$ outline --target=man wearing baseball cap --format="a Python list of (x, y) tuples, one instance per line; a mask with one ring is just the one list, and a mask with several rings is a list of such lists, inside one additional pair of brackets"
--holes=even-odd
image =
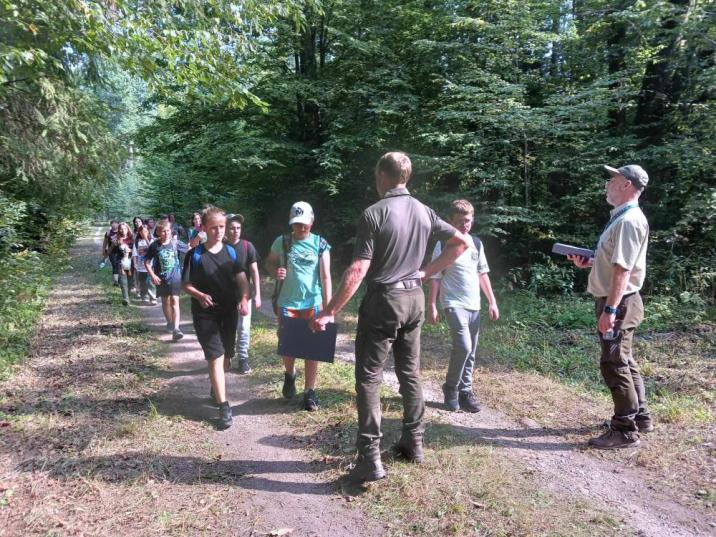
[(600, 369), (606, 385), (610, 389), (614, 405), (614, 413), (608, 431), (588, 442), (590, 446), (601, 449), (637, 447), (640, 443), (639, 433), (653, 431), (653, 424), (646, 402), (644, 385), (639, 368), (632, 354), (632, 343), (635, 331), (644, 319), (644, 309), (639, 291), (644, 283), (649, 225), (637, 201), (649, 182), (648, 174), (639, 165), (628, 165), (618, 168), (603, 166), (610, 176), (605, 188), (607, 202), (614, 207), (610, 214), (610, 218), (601, 235), (593, 258), (569, 256), (578, 268), (591, 268), (587, 291), (594, 296), (601, 350)]

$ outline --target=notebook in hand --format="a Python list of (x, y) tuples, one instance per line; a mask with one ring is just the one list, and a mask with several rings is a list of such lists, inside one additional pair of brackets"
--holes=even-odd
[(555, 243), (552, 248), (552, 252), (555, 253), (567, 256), (568, 255), (574, 255), (583, 257), (588, 259), (594, 257), (594, 251), (589, 249), (577, 247), (560, 243)]
[(334, 360), (338, 325), (334, 323), (327, 323), (325, 331), (313, 332), (310, 327), (309, 321), (304, 319), (282, 317), (279, 332), (278, 355), (283, 356), (320, 361), (332, 363)]

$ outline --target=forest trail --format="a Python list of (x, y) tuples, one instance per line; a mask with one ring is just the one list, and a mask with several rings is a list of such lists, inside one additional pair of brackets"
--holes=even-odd
[[(228, 386), (235, 417), (233, 427), (220, 433), (213, 428), (218, 410), (210, 403), (205, 363), (191, 328), (189, 310), (182, 311), (184, 339), (172, 344), (159, 307), (120, 307), (118, 290), (107, 287), (108, 273), (94, 274), (98, 237), (79, 241), (73, 250), (73, 265), (55, 282), (29, 360), (10, 380), (0, 383), (0, 507), (8, 522), (0, 530), (0, 536), (97, 534), (152, 535), (178, 534), (330, 536), (377, 536), (390, 533), (415, 534), (401, 519), (374, 518), (366, 513), (391, 481), (400, 481), (401, 465), (388, 463), (388, 481), (377, 484), (373, 494), (353, 504), (342, 489), (342, 472), (331, 457), (304, 443), (305, 435), (293, 418), (308, 419), (312, 417), (280, 399), (261, 374), (242, 376), (230, 372)], [(620, 515), (625, 527), (612, 533), (644, 537), (716, 535), (716, 520), (679, 502), (655, 484), (652, 475), (609, 454), (583, 451), (568, 430), (544, 428), (529, 420), (517, 420), (491, 407), (475, 415), (442, 411), (440, 383), (425, 380), (428, 429), (446, 426), (461, 436), (463, 445), (488, 446), (501, 458), (536, 475), (540, 487), (557, 498), (579, 499), (591, 506)], [(352, 333), (339, 335), (337, 359), (345, 364), (354, 360)], [(274, 324), (269, 300), (265, 301), (258, 321)], [(397, 379), (389, 366), (385, 374), (385, 383), (397, 393)], [(430, 471), (417, 468), (417, 480)], [(429, 458), (439, 452), (428, 449)]]
[[(498, 449), (502, 455), (532, 469), (546, 489), (562, 496), (578, 496), (598, 508), (610, 510), (622, 516), (629, 528), (641, 537), (658, 537), (667, 535), (677, 537), (716, 535), (716, 517), (711, 518), (680, 503), (664, 489), (654, 486), (654, 476), (630, 463), (625, 464), (616, 459), (610, 459), (609, 452), (596, 452), (566, 436), (576, 431), (545, 428), (529, 418), (516, 420), (494, 408), (483, 405), (480, 413), (450, 412), (443, 409), (443, 397), (440, 383), (423, 379), (423, 386), (426, 405), (426, 422), (451, 425), (453, 429), (473, 441), (475, 445), (488, 445)], [(354, 364), (354, 333), (339, 332), (335, 359)], [(391, 357), (384, 372), (384, 382), (397, 394), (399, 385)], [(262, 306), (264, 316), (274, 317), (267, 300)], [(649, 442), (649, 436), (642, 434), (642, 443)], [(479, 378), (475, 378), (476, 388), (479, 394)], [(632, 450), (627, 459), (634, 455), (637, 450)]]
[[(2, 384), (2, 413), (22, 418), (13, 422), (0, 420), (3, 430), (0, 453), (0, 509), (9, 521), (0, 527), (0, 536), (97, 534), (150, 535), (181, 534), (327, 536), (383, 535), (382, 527), (344, 499), (326, 464), (292, 441), (291, 431), (279, 419), (289, 409), (283, 400), (262, 398), (251, 378), (229, 373), (228, 390), (235, 417), (233, 427), (220, 433), (212, 428), (218, 413), (208, 397), (209, 384), (203, 355), (191, 328), (190, 311), (181, 312), (185, 337), (175, 344), (165, 331), (161, 307), (113, 308), (136, 316), (137, 309), (145, 327), (131, 322), (106, 322), (113, 315), (106, 293), (119, 296), (119, 290), (90, 283), (99, 248), (97, 236), (77, 243), (72, 252), (74, 266), (59, 278), (51, 293), (32, 357), (14, 377)], [(146, 355), (121, 336), (137, 332), (150, 346)], [(124, 390), (105, 396), (106, 384), (121, 385)], [(96, 346), (118, 336), (106, 350)], [(159, 361), (154, 365), (141, 363), (151, 355)]]

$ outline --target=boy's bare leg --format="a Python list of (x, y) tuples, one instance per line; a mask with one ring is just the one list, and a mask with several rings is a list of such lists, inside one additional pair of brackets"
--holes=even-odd
[(218, 404), (220, 404), (226, 400), (225, 379), (224, 369), (223, 367), (224, 357), (220, 356), (219, 358), (208, 361), (209, 375), (215, 399)]
[(172, 318), (173, 313), (171, 301), (172, 297), (170, 296), (162, 296), (162, 307), (166, 322), (173, 325), (173, 316)]
[(315, 390), (317, 377), (318, 365), (318, 361), (310, 360), (305, 360), (305, 390)]
[(282, 357), (283, 364), (285, 369), (285, 372), (291, 375), (295, 375), (295, 358), (289, 357)]
[(174, 330), (178, 330), (180, 322), (180, 308), (179, 295), (171, 295), (171, 319), (172, 325)]

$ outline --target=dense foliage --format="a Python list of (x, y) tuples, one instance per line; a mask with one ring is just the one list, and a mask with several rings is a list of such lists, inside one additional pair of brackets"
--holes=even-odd
[[(372, 165), (385, 149), (403, 149), (413, 157), (416, 172), (411, 189), (441, 212), (454, 197), (469, 197), (478, 208), (477, 231), (483, 236), (493, 267), (509, 284), (542, 292), (566, 292), (583, 288), (583, 276), (547, 254), (554, 239), (590, 246), (607, 218), (601, 164), (642, 163), (652, 180), (642, 201), (652, 226), (649, 290), (693, 300), (714, 299), (716, 287), (715, 39), (712, 4), (700, 1), (582, 0), (464, 0), (240, 2), (98, 2), (63, 0), (54, 13), (42, 2), (9, 2), (1, 16), (14, 24), (2, 26), (5, 71), (0, 98), (4, 147), (0, 151), (0, 227), (10, 227), (30, 205), (62, 211), (91, 207), (98, 194), (117, 212), (173, 210), (184, 217), (208, 201), (248, 216), (247, 229), (263, 251), (283, 226), (290, 203), (303, 198), (317, 207), (317, 227), (346, 259), (358, 212), (373, 200)], [(130, 139), (138, 150), (126, 164)], [(48, 112), (48, 94), (61, 103)]]

